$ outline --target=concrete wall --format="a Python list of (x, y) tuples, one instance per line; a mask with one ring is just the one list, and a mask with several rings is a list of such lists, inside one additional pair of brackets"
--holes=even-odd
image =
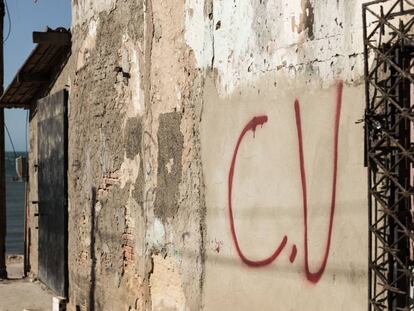
[(37, 171), (36, 164), (37, 166), (37, 118), (35, 112), (30, 112), (29, 133), (28, 160), (28, 186), (27, 190), (28, 194), (28, 201), (27, 199), (29, 217), (27, 229), (28, 231), (29, 254), (30, 268), (30, 273), (32, 278), (37, 276), (38, 272), (38, 212), (39, 214), (38, 204), (33, 202), (38, 202), (38, 194)]
[[(204, 92), (204, 101), (201, 128), (201, 143), (207, 212), (207, 224), (204, 305), (205, 310), (235, 309), (240, 310), (332, 310), (332, 298), (337, 310), (365, 310), (367, 303), (367, 256), (366, 171), (363, 166), (363, 126), (355, 123), (363, 117), (364, 109), (361, 9), (362, 1), (213, 1), (213, 74), (207, 75)], [(188, 40), (193, 47), (199, 47), (198, 43)], [(192, 32), (191, 20), (186, 31)], [(198, 4), (194, 2), (192, 10), (197, 10)], [(198, 66), (203, 66), (202, 56)]]
[(193, 85), (199, 84), (183, 39), (178, 37), (184, 27), (184, 4), (161, 2), (156, 3), (128, 1), (74, 1), (73, 6), (73, 53), (76, 65), (70, 94), (71, 106), (69, 118), (69, 195), (70, 199), (69, 224), (70, 308), (109, 310), (178, 309), (200, 310), (203, 266), (202, 247), (202, 216), (201, 171), (200, 157), (197, 142), (199, 138), (196, 114), (201, 104), (201, 97), (194, 93)]
[[(238, 310), (250, 310), (258, 305), (261, 309), (284, 310), (332, 310), (331, 300), (334, 296), (339, 310), (363, 310), (366, 306), (367, 262), (366, 178), (362, 162), (363, 146), (361, 127), (354, 124), (362, 115), (362, 105), (363, 91), (358, 87), (345, 86), (341, 97), (341, 82), (326, 89), (311, 89), (303, 82), (297, 82), (292, 88), (281, 82), (274, 88), (271, 78), (256, 83), (254, 87), (244, 87), (240, 94), (224, 99), (214, 94), (213, 88), (207, 97), (202, 128), (203, 164), (205, 175), (207, 211), (207, 252), (205, 290), (205, 309), (214, 310), (238, 305)], [(336, 145), (336, 129), (338, 129), (338, 141)], [(221, 150), (214, 154), (208, 150)]]
[(365, 310), (367, 302), (367, 267), (366, 174), (363, 164), (363, 128), (356, 121), (362, 118), (364, 105), (361, 6), (361, 0), (317, 1), (305, 0), (283, 1), (269, 0), (227, 1), (205, 0), (169, 1), (73, 0), (73, 67), (71, 78), (69, 126), (69, 243), (70, 309), (125, 310), (331, 310), (333, 300), (338, 310)]

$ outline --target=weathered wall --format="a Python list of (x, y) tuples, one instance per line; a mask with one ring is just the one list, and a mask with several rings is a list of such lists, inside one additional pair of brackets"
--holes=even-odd
[(103, 1), (73, 0), (73, 53), (75, 68), (71, 80), (69, 127), (69, 226), (70, 308), (109, 310), (252, 310), (330, 310), (332, 296), (341, 310), (363, 310), (366, 306), (366, 178), (363, 166), (363, 134), (361, 125), (355, 124), (363, 116), (361, 0), (343, 1), (277, 0), (245, 1), (183, 0)]
[(37, 171), (36, 164), (37, 166), (37, 117), (34, 110), (31, 113), (29, 125), (29, 136), (28, 159), (28, 174), (29, 178), (28, 183), (28, 199), (27, 201), (29, 213), (28, 232), (29, 253), (30, 269), (30, 273), (32, 277), (36, 277), (38, 273), (38, 203), (38, 194)]
[[(367, 303), (367, 264), (366, 172), (363, 166), (363, 126), (355, 123), (363, 117), (364, 97), (362, 83), (363, 71), (361, 11), (362, 1), (213, 1), (212, 52), (202, 54), (204, 48), (194, 53), (200, 56), (199, 67), (204, 66), (203, 57), (213, 55), (213, 74), (209, 75), (205, 83), (201, 138), (202, 160), (206, 190), (207, 224), (204, 305), (206, 310), (232, 309), (236, 305), (238, 310), (332, 310), (332, 296), (338, 310), (365, 310)], [(191, 18), (186, 29), (188, 41), (195, 49), (202, 47), (194, 39)], [(192, 10), (198, 11), (200, 4), (192, 0)]]
[[(141, 141), (142, 132), (140, 111), (142, 96), (139, 83), (141, 79), (139, 46), (142, 42), (143, 32), (143, 7), (135, 3), (122, 3), (116, 10), (97, 12), (102, 7), (90, 7), (101, 2), (74, 1), (73, 5), (72, 50), (75, 61), (75, 65), (70, 96), (69, 129), (69, 170), (68, 174), (69, 200), (69, 291), (71, 311), (77, 306), (84, 310), (90, 310), (94, 307), (99, 310), (131, 309), (140, 308), (146, 305), (145, 295), (148, 281), (145, 276), (147, 270), (151, 269), (143, 251), (146, 246), (143, 242), (145, 221), (143, 211)], [(78, 10), (86, 14), (95, 13), (80, 20), (76, 20)]]
[(70, 308), (110, 310), (196, 310), (201, 308), (201, 293), (203, 256), (202, 239), (202, 216), (201, 169), (198, 142), (198, 127), (201, 98), (198, 91), (201, 84), (194, 69), (194, 61), (182, 35), (184, 27), (184, 5), (160, 1), (73, 1), (73, 54), (76, 60), (76, 72), (73, 76), (70, 99), (69, 132), (69, 195), (70, 199), (69, 224)]

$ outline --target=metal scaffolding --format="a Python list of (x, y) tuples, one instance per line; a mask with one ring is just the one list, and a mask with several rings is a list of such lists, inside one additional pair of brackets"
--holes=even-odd
[(363, 15), (365, 58), (365, 76), (366, 98), (365, 133), (366, 137), (365, 152), (365, 162), (368, 168), (369, 212), (369, 310), (414, 310), (413, 289), (414, 230), (413, 221), (414, 210), (413, 199), (413, 171), (414, 156), (413, 131), (414, 75), (414, 1), (402, 0), (379, 0), (363, 4)]

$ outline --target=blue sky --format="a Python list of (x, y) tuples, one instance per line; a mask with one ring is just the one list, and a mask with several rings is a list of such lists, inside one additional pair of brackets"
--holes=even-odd
[[(4, 45), (5, 79), (5, 89), (7, 87), (34, 47), (32, 40), (32, 31), (43, 31), (48, 26), (51, 28), (64, 27), (69, 28), (71, 21), (71, 0), (37, 0), (36, 4), (33, 0), (7, 0), (11, 19), (11, 31), (10, 36)], [(26, 117), (27, 111), (20, 109), (5, 109), (6, 118), (5, 122), (11, 134), (16, 151), (26, 151), (25, 137), (26, 125)], [(4, 28), (5, 37), (7, 35), (9, 27), (8, 17), (5, 15)], [(12, 148), (7, 134), (5, 138), (6, 144), (6, 150), (11, 152)]]

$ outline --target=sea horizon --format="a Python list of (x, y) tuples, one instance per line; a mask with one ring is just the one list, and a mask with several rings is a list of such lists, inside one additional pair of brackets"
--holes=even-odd
[(6, 255), (20, 255), (24, 254), (24, 236), (25, 194), (26, 183), (18, 179), (15, 167), (15, 158), (21, 156), (27, 156), (27, 152), (23, 151), (6, 151), (5, 154), (6, 188), (6, 220), (7, 224), (6, 235)]

